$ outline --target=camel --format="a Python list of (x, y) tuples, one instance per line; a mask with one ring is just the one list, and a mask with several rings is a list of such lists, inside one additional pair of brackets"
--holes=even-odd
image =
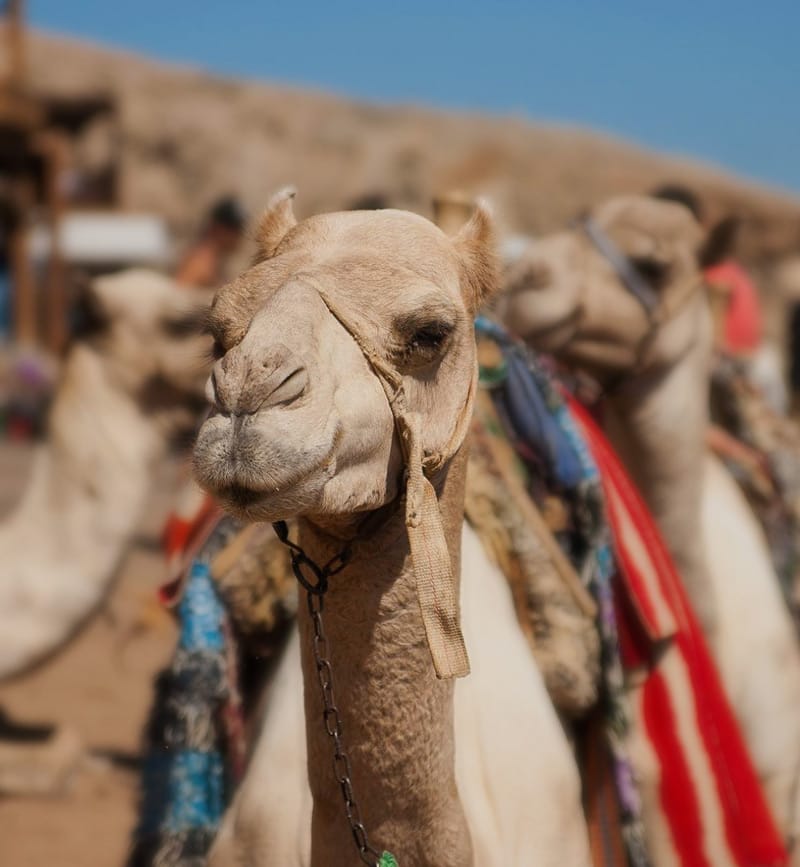
[(590, 374), (603, 393), (603, 415), (609, 437), (638, 485), (667, 542), (706, 633), (778, 825), (790, 843), (800, 827), (797, 800), (800, 765), (800, 653), (789, 613), (784, 604), (761, 529), (728, 472), (710, 454), (705, 446), (712, 337), (710, 319), (694, 256), (701, 239), (699, 226), (681, 205), (639, 197), (620, 197), (595, 208), (588, 223), (534, 242), (508, 271), (508, 292), (502, 303), (502, 314), (509, 327), (536, 349), (551, 353), (573, 368)]
[[(217, 294), (210, 320), (218, 357), (208, 385), (214, 408), (194, 447), (196, 478), (229, 510), (247, 522), (297, 520), (299, 544), (310, 559), (323, 564), (352, 538), (352, 556), (331, 581), (324, 603), (325, 646), (335, 673), (335, 695), (363, 829), (356, 828), (357, 850), (344, 813), (311, 645), (314, 617), (300, 605), (299, 626), (276, 672), (248, 770), (209, 858), (214, 867), (240, 864), (326, 867), (393, 862), (379, 853), (389, 849), (400, 864), (434, 867), (514, 864), (589, 865), (577, 772), (571, 751), (516, 619), (507, 584), (463, 519), (467, 444), (464, 440), (476, 370), (472, 316), (494, 289), (490, 216), (482, 205), (453, 240), (422, 217), (394, 210), (329, 214), (295, 222), (289, 191), (274, 197), (261, 222), (257, 263)], [(450, 577), (435, 580), (449, 637), (438, 645), (426, 619), (431, 609), (417, 594), (428, 574), (429, 557), (419, 557), (419, 527)], [(466, 672), (457, 626), (459, 573), (462, 625), (472, 672), (456, 682), (434, 675)], [(430, 467), (430, 483), (422, 481), (421, 461)], [(426, 502), (422, 525), (414, 510)], [(396, 402), (400, 383), (406, 407)]]
[(135, 269), (95, 279), (89, 290), (93, 332), (75, 342), (66, 359), (49, 417), (49, 436), (35, 456), (31, 480), (19, 505), (0, 528), (0, 679), (20, 675), (58, 650), (78, 631), (110, 591), (116, 567), (138, 524), (158, 463), (175, 437), (193, 431), (202, 405), (209, 341), (190, 325), (200, 305), (207, 308), (208, 298), (181, 289), (157, 272)]

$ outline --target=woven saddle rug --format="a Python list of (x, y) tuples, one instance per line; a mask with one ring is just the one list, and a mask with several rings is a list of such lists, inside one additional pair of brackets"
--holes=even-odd
[[(479, 332), (488, 333), (504, 349), (505, 371), (495, 377), (507, 383), (495, 398), (520, 455), (535, 462), (537, 482), (551, 492), (558, 489), (572, 508), (573, 530), (559, 536), (581, 574), (590, 573), (590, 586), (598, 602), (604, 652), (605, 730), (614, 760), (622, 828), (630, 863), (644, 863), (648, 857), (639, 819), (638, 792), (634, 789), (625, 744), (632, 719), (658, 773), (659, 784), (654, 794), (667, 825), (665, 838), (672, 847), (672, 863), (687, 865), (759, 865), (787, 863), (787, 856), (710, 654), (675, 569), (649, 513), (601, 431), (579, 404), (565, 395), (542, 363), (490, 322), (478, 320)], [(534, 399), (514, 399), (522, 391), (536, 391), (554, 425), (546, 425), (541, 411), (534, 420), (527, 411)]]

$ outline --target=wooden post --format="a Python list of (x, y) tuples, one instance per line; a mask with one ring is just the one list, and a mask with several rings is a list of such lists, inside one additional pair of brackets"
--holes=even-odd
[(61, 247), (61, 228), (64, 206), (61, 179), (66, 160), (65, 141), (61, 135), (51, 132), (37, 138), (37, 149), (43, 158), (45, 179), (45, 209), (50, 237), (50, 246), (43, 295), (45, 340), (50, 351), (57, 355), (62, 352), (67, 342), (69, 306), (66, 294), (65, 270)]
[(15, 339), (19, 344), (32, 345), (37, 341), (38, 330), (35, 282), (30, 254), (28, 217), (34, 198), (30, 178), (19, 178), (14, 189), (15, 222), (9, 238), (9, 255), (11, 266), (12, 288), (12, 311)]
[(5, 37), (8, 62), (6, 73), (8, 86), (17, 92), (22, 89), (26, 71), (25, 66), (24, 35), (23, 29), (24, 7), (24, 0), (6, 0), (5, 7)]

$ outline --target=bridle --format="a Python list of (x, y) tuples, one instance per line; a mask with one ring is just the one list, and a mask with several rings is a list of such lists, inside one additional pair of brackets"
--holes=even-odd
[(455, 580), (435, 490), (430, 480), (458, 451), (466, 439), (470, 426), (477, 382), (477, 362), (469, 386), (469, 390), (450, 438), (443, 450), (435, 452), (422, 449), (422, 416), (408, 408), (404, 378), (352, 321), (346, 316), (318, 284), (315, 289), (329, 311), (359, 347), (373, 373), (381, 383), (392, 415), (404, 457), (405, 521), (416, 579), (418, 597), (428, 644), (437, 677), (443, 679), (466, 676), (469, 672), (469, 663), (459, 620), (459, 610)]
[[(662, 297), (592, 217), (586, 217), (576, 224), (594, 248), (603, 256), (627, 291), (641, 306), (645, 315), (644, 327), (635, 340), (634, 363), (631, 370), (621, 372), (609, 382), (602, 385), (601, 392), (604, 397), (614, 391), (626, 381), (641, 372), (646, 366), (646, 354), (659, 330), (679, 314), (695, 295), (701, 284), (700, 276), (691, 275), (671, 291), (669, 298)], [(587, 302), (582, 297), (576, 317), (573, 338), (578, 335), (581, 323), (586, 317)]]
[(642, 306), (650, 320), (657, 314), (660, 300), (658, 294), (634, 266), (631, 262), (616, 246), (593, 218), (587, 217), (579, 223), (586, 236), (612, 267), (623, 284)]

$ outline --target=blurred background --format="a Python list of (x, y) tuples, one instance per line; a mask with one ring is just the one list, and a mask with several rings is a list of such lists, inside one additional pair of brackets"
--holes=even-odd
[[(765, 329), (792, 386), (792, 315), (800, 296), (800, 120), (798, 112), (800, 6), (784, 0), (760, 6), (742, 2), (613, 3), (404, 3), (400, 12), (377, 3), (258, 4), (241, 0), (220, 4), (142, 0), (136, 4), (3, 0), (0, 24), (0, 510), (6, 515), (21, 497), (68, 347), (92, 318), (84, 301), (89, 280), (132, 266), (156, 268), (188, 286), (212, 289), (247, 260), (246, 225), (279, 186), (298, 185), (297, 215), (354, 207), (404, 207), (430, 216), (433, 196), (448, 191), (491, 198), (504, 235), (534, 235), (555, 230), (607, 197), (677, 182), (697, 192), (711, 221), (733, 214), (740, 223), (736, 254), (755, 278), (763, 305)], [(139, 743), (154, 674), (175, 642), (172, 621), (155, 604), (153, 591), (166, 575), (158, 541), (180, 462), (167, 460), (160, 468), (144, 521), (136, 527), (98, 619), (50, 665), (0, 687), (0, 706), (30, 726), (67, 728), (91, 748), (82, 774), (70, 776), (67, 799), (35, 794), (0, 796), (0, 860), (11, 867), (48, 864), (94, 866), (122, 863), (134, 814)]]

